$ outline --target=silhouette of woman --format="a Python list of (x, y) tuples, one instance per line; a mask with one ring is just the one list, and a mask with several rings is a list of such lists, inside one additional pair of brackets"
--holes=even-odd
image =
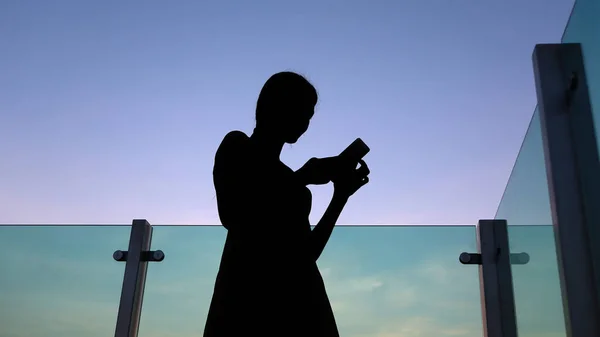
[[(318, 99), (316, 89), (303, 77), (291, 71), (274, 74), (265, 84), (258, 98), (256, 110), (256, 127), (250, 137), (240, 131), (232, 131), (225, 136), (216, 153), (213, 174), (221, 223), (228, 231), (204, 332), (204, 337), (263, 336), (305, 336), (334, 337), (339, 336), (335, 320), (322, 278), (316, 264), (349, 197), (368, 181), (368, 170), (345, 167), (334, 157), (320, 159), (312, 158), (300, 169), (295, 172), (280, 161), (280, 154), (285, 143), (294, 144), (307, 130)], [(325, 214), (312, 231), (309, 220), (312, 197), (307, 185), (328, 183), (333, 180), (335, 192)], [(361, 167), (366, 169), (366, 164), (361, 161)]]

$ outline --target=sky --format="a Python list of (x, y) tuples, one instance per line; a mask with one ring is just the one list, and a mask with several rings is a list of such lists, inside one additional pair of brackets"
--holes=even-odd
[[(321, 97), (309, 131), (294, 146), (285, 146), (282, 160), (295, 170), (311, 157), (336, 155), (359, 136), (373, 149), (366, 158), (372, 172), (370, 183), (352, 197), (339, 222), (349, 224), (469, 224), (494, 216), (536, 104), (531, 57), (535, 43), (559, 42), (574, 1), (570, 0), (486, 1), (450, 0), (402, 1), (190, 1), (29, 1), (3, 0), (0, 4), (0, 159), (0, 223), (34, 223), (125, 224), (142, 217), (154, 224), (219, 224), (212, 178), (213, 155), (223, 136), (230, 130), (253, 131), (255, 101), (264, 81), (274, 73), (288, 69), (305, 75), (317, 88)], [(328, 203), (332, 186), (313, 187), (313, 223), (317, 221)]]

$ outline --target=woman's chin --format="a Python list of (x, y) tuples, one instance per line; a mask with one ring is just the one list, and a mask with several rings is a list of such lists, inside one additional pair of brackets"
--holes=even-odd
[(286, 141), (287, 144), (294, 144), (299, 140), (300, 136), (296, 137), (289, 137)]

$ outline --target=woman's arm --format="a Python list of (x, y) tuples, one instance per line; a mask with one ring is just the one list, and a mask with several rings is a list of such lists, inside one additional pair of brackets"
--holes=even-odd
[(317, 261), (324, 249), (329, 239), (339, 217), (348, 200), (348, 197), (334, 192), (332, 199), (321, 219), (312, 231), (310, 237), (310, 249), (315, 261)]
[(322, 218), (312, 231), (310, 245), (315, 261), (319, 258), (327, 243), (338, 219), (350, 196), (352, 196), (356, 191), (369, 182), (368, 175), (370, 171), (364, 160), (359, 160), (360, 168), (345, 174), (339, 175), (334, 182), (334, 192), (333, 197), (327, 209)]

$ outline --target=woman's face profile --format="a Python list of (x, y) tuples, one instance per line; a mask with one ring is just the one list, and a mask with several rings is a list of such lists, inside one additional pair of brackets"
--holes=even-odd
[(295, 144), (301, 136), (306, 132), (310, 124), (310, 121), (314, 114), (314, 106), (311, 104), (304, 101), (299, 104), (295, 104), (286, 111), (284, 115), (288, 115), (284, 119), (284, 139), (287, 144)]

